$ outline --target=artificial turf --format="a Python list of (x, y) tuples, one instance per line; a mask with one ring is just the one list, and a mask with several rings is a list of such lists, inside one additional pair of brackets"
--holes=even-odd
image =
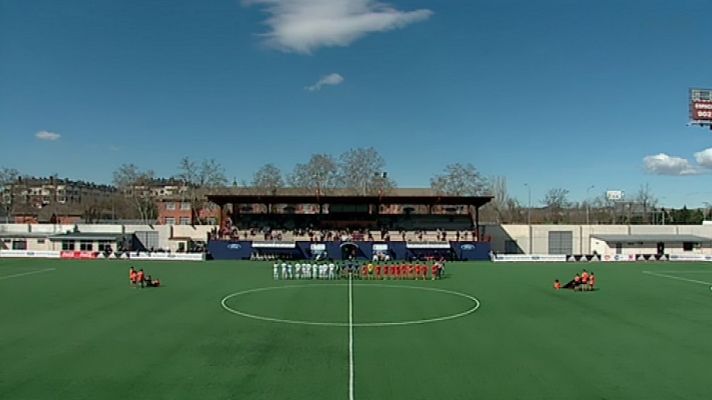
[[(601, 263), (533, 264), (451, 263), (442, 281), (353, 282), (354, 399), (709, 399), (712, 319), (712, 290), (702, 282), (712, 282), (712, 266), (695, 263)], [(163, 263), (155, 262), (132, 263), (159, 277), (165, 286), (154, 289), (133, 289), (128, 285), (128, 261), (6, 260), (0, 260), (0, 399), (337, 399), (349, 399), (348, 282), (273, 281), (270, 263), (248, 262)], [(482, 303), (477, 311), (452, 320), (412, 325), (363, 327), (360, 323), (416, 321), (455, 314), (473, 307), (473, 301), (447, 293), (377, 285), (381, 284), (442, 289), (473, 295)], [(254, 320), (228, 312), (221, 305), (221, 299), (232, 293), (257, 288), (290, 285), (308, 286), (255, 292), (231, 298), (225, 304), (242, 312), (279, 319), (332, 323), (344, 326), (314, 326)], [(600, 289), (591, 293), (552, 290), (555, 277), (565, 281), (583, 268), (594, 269)], [(644, 269), (697, 282), (644, 274)]]

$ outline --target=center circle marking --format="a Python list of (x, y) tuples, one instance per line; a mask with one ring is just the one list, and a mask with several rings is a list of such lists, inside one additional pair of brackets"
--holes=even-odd
[[(424, 287), (381, 284), (351, 284), (355, 287), (374, 287), (395, 288), (428, 291), (442, 293), (465, 298), (472, 302), (473, 306), (464, 311), (444, 316), (417, 320), (413, 320), (389, 322), (353, 322), (352, 327), (381, 327), (415, 325), (432, 323), (450, 320), (466, 316), (478, 310), (481, 304), (479, 300), (475, 297), (464, 293), (444, 289)], [(276, 318), (249, 313), (230, 307), (226, 302), (233, 298), (254, 293), (285, 289), (323, 287), (347, 287), (349, 284), (306, 284), (304, 285), (292, 285), (267, 287), (251, 289), (233, 293), (226, 296), (221, 300), (221, 304), (224, 309), (229, 312), (244, 317), (269, 322), (300, 325), (340, 327), (347, 327), (351, 325), (347, 322), (319, 322)]]

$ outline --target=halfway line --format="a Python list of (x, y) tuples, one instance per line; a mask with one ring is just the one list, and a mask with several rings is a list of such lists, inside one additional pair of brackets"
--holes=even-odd
[(645, 274), (661, 277), (671, 279), (701, 284), (708, 285), (712, 285), (712, 283), (704, 281), (697, 280), (679, 277), (677, 276), (670, 275), (652, 272), (650, 271), (641, 271)]
[(350, 273), (349, 275), (349, 283), (348, 287), (349, 299), (349, 400), (354, 400), (354, 348), (353, 331), (354, 327), (353, 320), (353, 305), (352, 282), (352, 278)]
[(48, 268), (40, 270), (39, 270), (22, 273), (3, 276), (0, 276), (0, 280), (3, 280), (18, 277), (34, 274), (51, 271), (55, 270), (55, 268)]

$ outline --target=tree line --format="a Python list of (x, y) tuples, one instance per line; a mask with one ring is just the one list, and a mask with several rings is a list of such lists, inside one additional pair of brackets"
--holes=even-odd
[[(178, 163), (175, 175), (167, 179), (158, 177), (153, 170), (141, 168), (134, 164), (123, 164), (114, 171), (112, 182), (117, 191), (116, 195), (98, 200), (83, 201), (82, 209), (85, 220), (116, 219), (138, 219), (144, 221), (155, 221), (157, 215), (156, 198), (161, 196), (152, 190), (155, 186), (173, 184), (178, 190), (172, 195), (190, 203), (194, 221), (201, 223), (201, 211), (208, 207), (207, 194), (232, 187), (247, 186), (266, 194), (278, 192), (282, 188), (297, 188), (314, 193), (326, 194), (337, 189), (359, 195), (388, 194), (399, 186), (388, 173), (385, 159), (374, 147), (351, 149), (337, 156), (324, 153), (313, 154), (305, 161), (297, 164), (289, 171), (285, 172), (271, 162), (257, 168), (249, 181), (229, 182), (223, 166), (214, 159), (196, 160), (184, 156)], [(537, 204), (523, 204), (509, 194), (506, 178), (501, 176), (485, 177), (472, 163), (451, 163), (430, 178), (430, 188), (437, 194), (459, 196), (491, 195), (494, 199), (481, 210), (481, 220), (486, 223), (597, 223), (604, 224), (627, 223), (699, 223), (711, 214), (709, 209), (661, 209), (649, 185), (643, 185), (629, 202), (611, 201), (603, 194), (590, 200), (575, 202), (569, 200), (569, 189), (551, 187)], [(9, 168), (0, 168), (0, 189), (5, 216), (11, 215), (16, 202), (11, 189), (21, 176), (19, 171)]]

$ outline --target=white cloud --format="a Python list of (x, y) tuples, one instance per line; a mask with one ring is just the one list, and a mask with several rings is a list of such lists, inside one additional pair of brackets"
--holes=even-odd
[(712, 148), (708, 148), (706, 149), (701, 151), (694, 154), (695, 159), (698, 164), (702, 167), (707, 168), (712, 168)]
[(40, 140), (49, 141), (55, 141), (60, 139), (61, 135), (57, 133), (49, 131), (43, 130), (42, 131), (38, 131), (35, 135), (36, 138)]
[(337, 73), (332, 73), (323, 77), (319, 81), (312, 85), (305, 88), (307, 90), (312, 91), (316, 91), (320, 90), (322, 86), (333, 86), (341, 84), (344, 80), (343, 76)]
[(268, 45), (283, 51), (308, 54), (321, 47), (346, 46), (370, 33), (387, 31), (404, 27), (410, 24), (428, 19), (434, 13), (426, 8), (412, 11), (401, 11), (376, 0), (243, 0), (247, 5), (256, 4), (263, 5), (268, 17), (265, 23), (271, 30), (262, 35)]
[(691, 165), (687, 159), (660, 153), (661, 154), (647, 156), (643, 159), (646, 170), (651, 173), (659, 175), (667, 175), (676, 176), (693, 175), (698, 174), (699, 170), (695, 167)]

